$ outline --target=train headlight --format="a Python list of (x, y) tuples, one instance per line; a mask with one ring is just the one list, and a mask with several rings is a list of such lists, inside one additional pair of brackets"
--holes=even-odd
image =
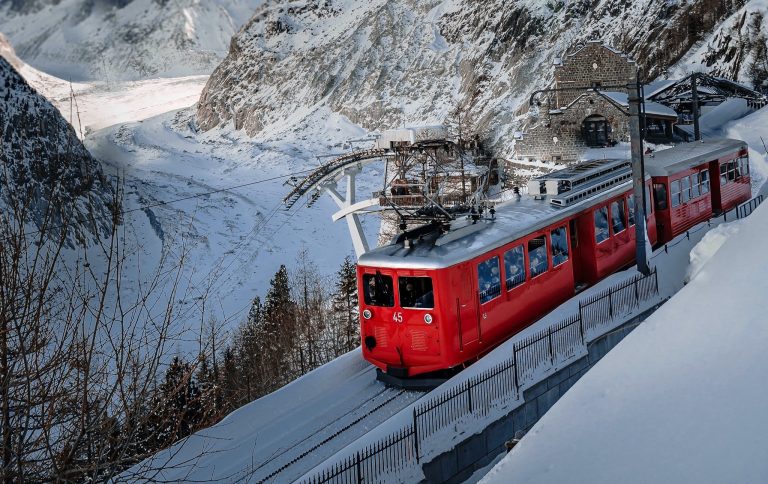
[(433, 318), (431, 314), (428, 313), (424, 315), (424, 320), (426, 324), (430, 324), (433, 322)]
[(371, 319), (372, 315), (372, 313), (369, 309), (365, 309), (362, 314), (363, 314), (364, 319), (368, 320)]

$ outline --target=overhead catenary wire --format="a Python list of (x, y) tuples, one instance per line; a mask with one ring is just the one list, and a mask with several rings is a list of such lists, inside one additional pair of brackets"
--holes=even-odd
[[(166, 201), (155, 202), (141, 206), (121, 211), (115, 214), (103, 215), (96, 216), (92, 215), (76, 219), (74, 221), (62, 223), (57, 225), (35, 230), (26, 231), (23, 236), (31, 236), (46, 231), (50, 231), (64, 228), (74, 224), (77, 225), (99, 221), (117, 217), (122, 217), (129, 214), (154, 208), (173, 204), (197, 198), (206, 197), (215, 194), (234, 190), (284, 178), (288, 178), (313, 171), (314, 168), (285, 174), (245, 183), (199, 193)], [(12, 236), (6, 236), (0, 240), (5, 241), (10, 240)]]

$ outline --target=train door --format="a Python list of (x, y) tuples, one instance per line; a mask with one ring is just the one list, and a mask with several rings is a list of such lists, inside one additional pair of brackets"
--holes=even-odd
[(477, 341), (479, 336), (476, 307), (476, 294), (474, 290), (475, 284), (471, 281), (474, 281), (472, 266), (468, 264), (459, 265), (455, 272), (454, 287), (454, 292), (456, 296), (457, 329), (459, 342), (459, 347), (460, 351), (464, 351), (467, 346)]
[(588, 284), (584, 277), (584, 266), (582, 250), (583, 245), (579, 243), (579, 229), (577, 219), (570, 219), (568, 227), (570, 251), (572, 259), (575, 290), (578, 292), (586, 288)]
[(722, 191), (722, 185), (720, 164), (718, 160), (708, 162), (709, 168), (709, 175), (711, 195), (712, 210), (714, 214), (719, 214), (723, 211), (723, 207), (721, 195)]

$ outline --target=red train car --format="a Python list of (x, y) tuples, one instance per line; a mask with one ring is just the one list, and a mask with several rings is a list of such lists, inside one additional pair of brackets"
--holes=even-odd
[[(378, 367), (380, 380), (399, 383), (410, 377), (459, 367), (476, 359), (571, 297), (579, 290), (620, 269), (635, 264), (635, 219), (630, 166), (628, 160), (604, 160), (584, 164), (534, 179), (529, 184), (529, 195), (498, 206), (495, 218), (474, 221), (469, 218), (455, 221), (446, 233), (427, 226), (401, 235), (391, 243), (364, 254), (358, 262), (362, 346), (364, 357)], [(679, 161), (666, 163), (660, 153), (654, 158), (656, 178), (646, 177), (646, 210), (648, 234), (651, 243), (657, 243), (657, 217), (670, 224), (668, 217), (680, 217), (682, 225), (666, 225), (659, 229), (662, 239), (701, 219), (698, 212), (669, 213), (669, 208), (657, 209), (652, 204), (651, 183), (666, 184), (667, 189), (675, 182), (700, 172), (705, 165), (682, 153), (688, 148), (671, 148), (666, 156)], [(734, 155), (718, 152), (702, 156), (727, 163), (742, 156), (739, 146)]]
[(717, 139), (684, 144), (670, 150), (664, 150), (646, 158), (645, 164), (647, 173), (652, 177), (657, 226), (659, 234), (659, 243), (665, 243), (715, 214), (730, 210), (751, 197), (747, 144), (740, 140), (724, 139)]

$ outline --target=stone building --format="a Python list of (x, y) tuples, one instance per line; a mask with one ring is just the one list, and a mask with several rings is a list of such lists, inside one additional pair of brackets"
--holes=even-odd
[[(559, 90), (537, 96), (537, 101), (517, 138), (515, 149), (516, 158), (560, 162), (576, 162), (587, 147), (605, 147), (629, 140), (629, 111), (627, 89), (622, 86), (635, 81), (636, 69), (635, 62), (623, 54), (597, 41), (591, 41), (574, 48), (561, 59), (555, 59), (555, 71), (553, 83), (549, 88)], [(648, 102), (645, 106), (647, 125), (646, 136), (649, 141), (665, 142), (671, 140), (673, 135), (672, 128), (677, 119), (677, 114), (672, 109), (656, 103)]]

